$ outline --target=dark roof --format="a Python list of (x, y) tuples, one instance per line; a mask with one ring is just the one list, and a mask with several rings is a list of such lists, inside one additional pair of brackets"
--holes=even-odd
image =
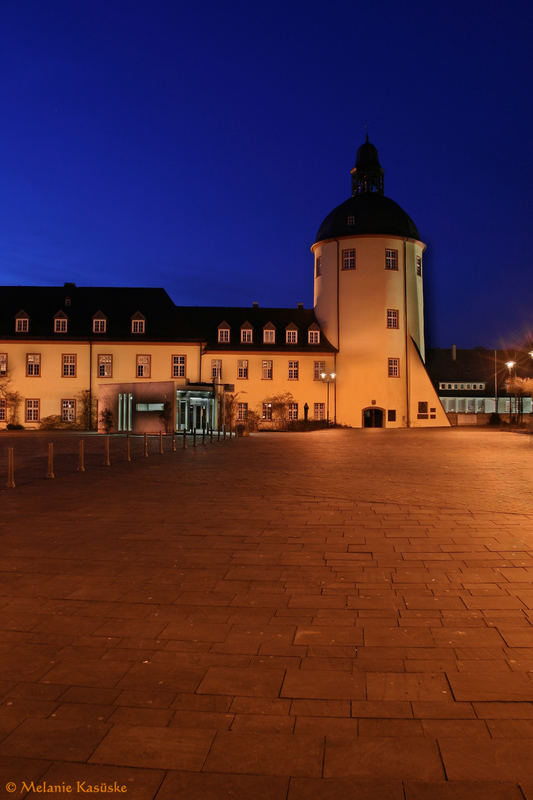
[[(323, 221), (316, 235), (315, 242), (346, 236), (355, 236), (369, 234), (375, 234), (399, 236), (420, 240), (420, 235), (412, 219), (392, 200), (378, 193), (362, 193), (351, 197), (332, 211)], [(348, 224), (348, 216), (356, 217), (354, 224)]]
[[(516, 362), (515, 373), (517, 377), (533, 378), (533, 360), (527, 351), (517, 350), (491, 350), (480, 347), (472, 349), (456, 349), (454, 360), (452, 348), (443, 348), (428, 349), (426, 356), (426, 367), (432, 381), (437, 387), (440, 382), (459, 383), (473, 383), (485, 382), (486, 388), (473, 394), (486, 395), (488, 390), (493, 393), (495, 371), (498, 385), (498, 392), (505, 391), (505, 382), (509, 376), (509, 370), (505, 363), (512, 360)], [(439, 395), (455, 395), (457, 391), (451, 390), (439, 390)]]
[[(187, 332), (188, 337), (205, 340), (209, 350), (267, 350), (271, 351), (279, 348), (284, 352), (291, 351), (332, 352), (336, 350), (321, 331), (320, 344), (316, 345), (308, 344), (307, 330), (312, 326), (316, 329), (318, 323), (313, 309), (295, 308), (229, 307), (202, 307), (176, 306), (176, 314), (179, 331)], [(263, 344), (263, 327), (271, 322), (276, 329), (276, 344)], [(240, 343), (240, 330), (245, 322), (253, 328), (253, 343)], [(294, 345), (285, 344), (285, 328), (292, 325), (298, 329), (298, 343)], [(227, 323), (230, 329), (230, 343), (218, 343), (218, 328), (221, 322)]]

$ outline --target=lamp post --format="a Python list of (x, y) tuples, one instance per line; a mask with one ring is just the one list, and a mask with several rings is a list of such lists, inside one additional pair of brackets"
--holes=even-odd
[[(516, 365), (516, 361), (510, 360), (504, 363), (508, 369), (509, 375), (509, 389), (513, 390), (512, 389), (512, 371)], [(510, 396), (510, 400), (509, 417), (511, 423), (513, 420), (512, 408), (513, 402), (513, 394), (509, 392)], [(514, 395), (515, 401), (514, 406), (515, 418), (516, 416), (516, 395)]]
[(327, 421), (327, 428), (330, 424), (329, 415), (329, 407), (330, 403), (329, 398), (329, 389), (330, 383), (334, 383), (336, 377), (336, 373), (332, 372), (331, 373), (321, 372), (320, 376), (322, 380), (327, 386), (327, 415), (326, 413)]

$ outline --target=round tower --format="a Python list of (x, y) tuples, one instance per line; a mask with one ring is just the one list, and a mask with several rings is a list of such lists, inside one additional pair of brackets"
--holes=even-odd
[(351, 171), (352, 196), (332, 211), (322, 222), (312, 248), (315, 260), (314, 303), (317, 318), (329, 340), (338, 348), (336, 363), (336, 418), (338, 423), (358, 427), (408, 427), (419, 424), (446, 425), (447, 421), (424, 367), (423, 276), (422, 258), (425, 246), (412, 219), (395, 202), (384, 195), (384, 171), (380, 164), (377, 149), (367, 139), (357, 151), (356, 163)]

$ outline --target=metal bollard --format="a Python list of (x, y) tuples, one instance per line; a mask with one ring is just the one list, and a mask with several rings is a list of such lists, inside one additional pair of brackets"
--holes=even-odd
[(48, 479), (54, 479), (55, 475), (53, 469), (53, 441), (48, 444), (48, 461), (46, 477)]
[(110, 450), (109, 437), (110, 436), (106, 435), (105, 440), (105, 457), (104, 464), (105, 466), (109, 466), (111, 465), (110, 456)]
[(159, 432), (159, 453), (162, 454), (164, 453), (163, 446), (163, 435), (161, 429)]
[(148, 443), (147, 432), (144, 432), (144, 454), (143, 452), (144, 457), (148, 457)]
[(176, 442), (175, 433), (173, 430), (172, 435), (171, 443), (172, 447), (172, 452), (176, 452)]
[(16, 484), (14, 478), (14, 448), (10, 446), (7, 450), (8, 454), (8, 477), (6, 485), (7, 488), (15, 488)]
[(84, 440), (80, 438), (79, 443), (79, 449), (78, 462), (77, 471), (81, 472), (85, 472), (84, 453)]
[(187, 448), (186, 429), (184, 429), (183, 434), (183, 449), (185, 449)]
[(130, 463), (132, 459), (131, 456), (131, 443), (129, 433), (127, 433), (126, 438), (126, 460)]
[(196, 426), (193, 430), (193, 448), (195, 448), (197, 447), (197, 443), (196, 438), (197, 437), (196, 430)]

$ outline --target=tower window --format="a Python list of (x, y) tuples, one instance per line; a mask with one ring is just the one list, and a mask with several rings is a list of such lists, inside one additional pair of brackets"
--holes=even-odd
[(399, 310), (395, 309), (387, 309), (387, 329), (399, 329)]
[(416, 257), (416, 272), (417, 276), (422, 276), (422, 258), (419, 254)]
[(319, 277), (321, 274), (321, 263), (322, 259), (321, 256), (317, 256), (315, 264), (315, 277)]
[(342, 251), (342, 270), (354, 270), (356, 267), (356, 253), (355, 249), (348, 249)]
[(390, 270), (398, 270), (398, 250), (394, 249), (386, 249), (385, 254), (385, 269)]
[(388, 358), (388, 377), (400, 377), (400, 358)]

